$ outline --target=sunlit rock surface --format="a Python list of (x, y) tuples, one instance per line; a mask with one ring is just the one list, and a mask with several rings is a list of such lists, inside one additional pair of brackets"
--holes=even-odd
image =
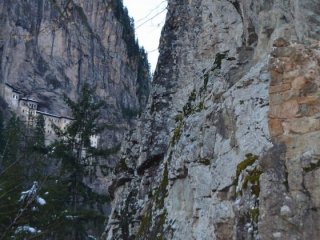
[(319, 138), (319, 74), (320, 6), (317, 0), (277, 1), (224, 0), (220, 1), (196, 0), (183, 1), (169, 0), (168, 12), (160, 43), (160, 55), (147, 108), (136, 128), (129, 133), (122, 147), (122, 169), (114, 173), (113, 182), (109, 189), (113, 197), (113, 209), (103, 237), (109, 239), (315, 239), (319, 234)]

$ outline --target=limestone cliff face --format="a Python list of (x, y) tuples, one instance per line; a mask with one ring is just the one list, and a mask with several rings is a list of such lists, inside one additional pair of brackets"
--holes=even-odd
[[(144, 56), (135, 41), (132, 24), (120, 1), (112, 0), (96, 0), (92, 1), (80, 0), (48, 0), (26, 1), (14, 0), (12, 1), (0, 1), (0, 56), (1, 62), (0, 83), (8, 83), (23, 92), (25, 96), (32, 97), (40, 102), (39, 106), (41, 111), (64, 116), (70, 116), (61, 95), (66, 94), (71, 98), (75, 100), (83, 83), (88, 82), (97, 89), (97, 97), (104, 99), (107, 104), (102, 111), (102, 121), (110, 126), (99, 142), (109, 148), (118, 146), (122, 140), (124, 132), (129, 129), (128, 121), (145, 107), (148, 96), (150, 79), (148, 70), (143, 64)], [(105, 181), (102, 172), (106, 174), (115, 163), (116, 157), (112, 156), (99, 164), (104, 166), (103, 171), (98, 173), (101, 181)], [(96, 182), (96, 189), (104, 190), (104, 182)]]
[(108, 191), (114, 196), (113, 211), (106, 228), (105, 239), (316, 239), (319, 234), (319, 153), (319, 77), (320, 3), (316, 0), (279, 1), (227, 0), (218, 1), (200, 0), (178, 1), (170, 0), (168, 4), (168, 13), (161, 40), (159, 61), (155, 74), (148, 106), (136, 128), (128, 134), (122, 148), (120, 164), (114, 173), (114, 180)]

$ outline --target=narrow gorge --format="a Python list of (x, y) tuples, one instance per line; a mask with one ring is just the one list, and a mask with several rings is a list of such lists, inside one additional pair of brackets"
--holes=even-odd
[(292, 239), (317, 239), (319, 235), (319, 125), (320, 2), (316, 1), (195, 0), (183, 1), (168, 1), (168, 12), (160, 43), (160, 56), (152, 84), (149, 102), (135, 129), (128, 136), (122, 147), (122, 160), (127, 168), (114, 176), (114, 183), (109, 190), (114, 195), (113, 208), (106, 230), (106, 239)]

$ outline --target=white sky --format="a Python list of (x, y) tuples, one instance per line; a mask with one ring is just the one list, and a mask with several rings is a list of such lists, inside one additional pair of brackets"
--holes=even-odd
[(161, 30), (165, 21), (167, 1), (165, 0), (123, 0), (123, 4), (128, 8), (129, 16), (134, 18), (136, 31), (135, 32), (140, 46), (143, 46), (148, 54), (148, 58), (151, 66), (151, 71), (154, 72), (156, 65), (159, 53), (158, 52), (158, 47), (160, 36)]

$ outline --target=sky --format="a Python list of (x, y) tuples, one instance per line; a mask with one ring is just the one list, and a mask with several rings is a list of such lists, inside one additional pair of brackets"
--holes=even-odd
[(134, 18), (135, 26), (135, 32), (139, 42), (139, 45), (144, 47), (148, 55), (149, 62), (151, 66), (151, 71), (154, 72), (156, 65), (159, 53), (158, 52), (158, 48), (161, 30), (165, 21), (167, 1), (165, 0), (123, 0), (123, 4), (128, 8), (129, 16)]

